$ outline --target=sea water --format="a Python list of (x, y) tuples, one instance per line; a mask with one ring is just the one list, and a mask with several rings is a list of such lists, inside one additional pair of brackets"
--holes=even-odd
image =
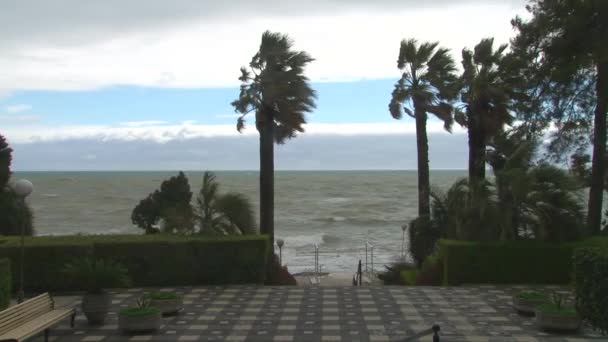
[[(375, 270), (381, 269), (383, 265), (399, 257), (402, 253), (403, 233), (401, 227), (415, 217), (417, 212), (417, 171), (276, 171), (275, 176), (275, 237), (284, 239), (285, 243), (282, 252), (283, 261), (293, 273), (313, 269), (315, 257), (315, 246), (319, 247), (319, 263), (323, 271), (354, 272), (358, 260), (365, 262), (367, 242), (368, 268), (371, 268), (371, 251), (373, 247)], [(138, 202), (159, 187), (161, 182), (178, 172), (158, 172), (135, 171), (131, 172), (17, 172), (13, 178), (26, 178), (34, 182), (35, 192), (27, 199), (35, 213), (35, 228), (38, 235), (143, 233), (130, 222), (131, 211)], [(216, 173), (221, 192), (236, 191), (245, 194), (253, 203), (257, 216), (259, 175), (257, 171), (220, 171)], [(431, 186), (444, 190), (457, 179), (466, 176), (466, 170), (432, 170), (431, 175)], [(202, 172), (186, 172), (195, 198), (202, 181)]]

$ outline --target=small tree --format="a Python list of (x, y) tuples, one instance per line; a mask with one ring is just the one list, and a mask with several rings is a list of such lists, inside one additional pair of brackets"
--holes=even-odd
[(154, 194), (150, 194), (137, 205), (134, 209), (131, 216), (132, 223), (145, 230), (146, 234), (150, 234), (159, 232), (159, 229), (154, 226), (158, 223), (160, 217), (160, 208), (159, 204), (155, 199), (156, 191)]
[(12, 150), (9, 146), (5, 138), (0, 134), (0, 190), (5, 188), (11, 175), (10, 167), (12, 159)]
[(11, 172), (10, 167), (12, 159), (12, 150), (4, 137), (0, 134), (0, 235), (20, 235), (22, 224), (24, 229), (25, 235), (34, 235), (33, 220), (33, 214), (31, 208), (20, 200), (12, 190), (7, 185), (11, 176)]
[(149, 195), (138, 204), (134, 209), (131, 216), (132, 222), (149, 233), (153, 233), (161, 231), (154, 226), (161, 220), (163, 221), (162, 231), (170, 233), (192, 233), (194, 227), (193, 223), (194, 215), (190, 202), (192, 197), (188, 180), (182, 171), (178, 175), (162, 182), (160, 189)]

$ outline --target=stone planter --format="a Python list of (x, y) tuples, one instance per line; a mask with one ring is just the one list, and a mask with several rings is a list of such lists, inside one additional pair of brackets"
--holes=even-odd
[(581, 325), (581, 320), (580, 316), (576, 313), (568, 312), (545, 312), (538, 310), (535, 311), (536, 316), (536, 320), (537, 326), (541, 329), (545, 330), (564, 331), (574, 331), (579, 329)]
[(111, 304), (111, 298), (110, 294), (106, 293), (96, 294), (90, 294), (88, 293), (83, 296), (82, 303), (81, 307), (84, 314), (87, 319), (89, 324), (94, 325), (103, 325)]
[(150, 302), (150, 306), (155, 307), (160, 309), (162, 315), (172, 315), (176, 314), (181, 310), (183, 306), (183, 301), (181, 297), (176, 299), (152, 299)]
[(161, 314), (160, 310), (153, 313), (142, 315), (133, 316), (129, 315), (119, 314), (118, 325), (118, 329), (126, 333), (134, 333), (156, 331), (160, 329), (161, 323)]
[(536, 307), (547, 302), (547, 299), (527, 299), (521, 298), (516, 295), (512, 299), (514, 309), (520, 313), (531, 315), (535, 315)]

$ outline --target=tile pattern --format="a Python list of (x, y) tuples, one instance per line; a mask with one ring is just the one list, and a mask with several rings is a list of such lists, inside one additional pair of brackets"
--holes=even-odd
[[(77, 317), (75, 329), (71, 329), (67, 323), (51, 331), (52, 340), (61, 342), (110, 341), (360, 341), (399, 341), (429, 328), (436, 323), (441, 325), (443, 341), (598, 341), (602, 338), (587, 327), (575, 335), (556, 335), (540, 332), (535, 328), (533, 318), (521, 316), (514, 312), (510, 304), (511, 294), (525, 287), (471, 286), (461, 287), (287, 287), (228, 286), (224, 287), (184, 288), (164, 289), (176, 291), (184, 295), (184, 310), (177, 316), (164, 318), (161, 330), (155, 334), (131, 336), (121, 334), (117, 329), (117, 311), (132, 304), (144, 292), (141, 288), (113, 294), (113, 309), (105, 325), (101, 327), (89, 327), (83, 315)], [(542, 289), (567, 293), (557, 286)], [(433, 341), (429, 334), (419, 341)], [(34, 340), (42, 341), (40, 336)]]

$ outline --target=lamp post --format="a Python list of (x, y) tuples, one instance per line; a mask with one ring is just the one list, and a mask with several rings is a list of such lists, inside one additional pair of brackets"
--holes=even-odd
[(280, 238), (276, 240), (276, 242), (279, 249), (279, 262), (282, 267), (282, 248), (284, 244), (284, 240)]
[[(21, 239), (20, 244), (20, 280), (17, 303), (23, 302), (24, 298), (24, 246), (25, 224), (22, 214), (19, 221), (20, 225), (20, 235)], [(21, 179), (13, 184), (12, 187), (13, 190), (18, 197), (21, 205), (22, 206), (21, 211), (25, 206), (25, 198), (31, 194), (33, 190), (33, 185), (29, 180)]]
[(401, 251), (401, 255), (404, 261), (405, 259), (405, 233), (407, 229), (407, 225), (405, 224), (401, 226), (402, 232), (402, 236)]

